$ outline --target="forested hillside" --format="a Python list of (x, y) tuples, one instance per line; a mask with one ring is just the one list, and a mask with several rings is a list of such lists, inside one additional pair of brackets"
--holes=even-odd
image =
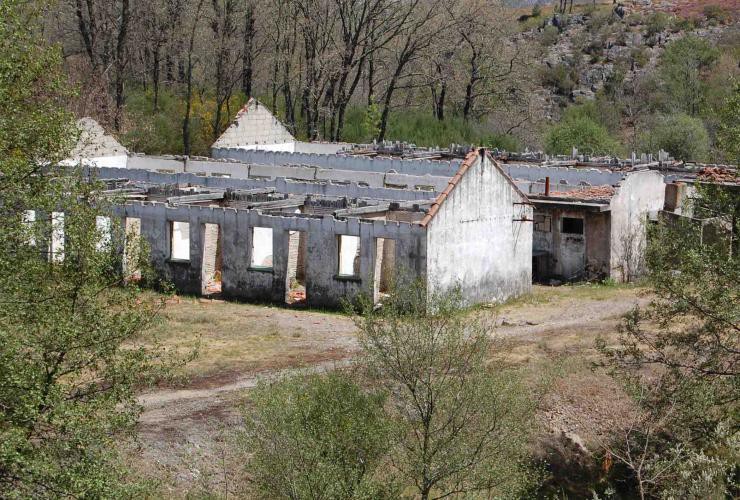
[(400, 3), (387, 0), (156, 0), (144, 3), (133, 0), (61, 0), (46, 16), (45, 36), (63, 48), (66, 69), (80, 90), (72, 111), (98, 119), (134, 152), (204, 154), (251, 94), (273, 109), (295, 135), (303, 139), (336, 141), (405, 140), (423, 145), (467, 142), (512, 149), (535, 148), (568, 153), (572, 147), (595, 154), (666, 150), (685, 160), (732, 162), (720, 144), (728, 102), (737, 91), (739, 40), (736, 2), (568, 2), (512, 2), (505, 0), (416, 0)]

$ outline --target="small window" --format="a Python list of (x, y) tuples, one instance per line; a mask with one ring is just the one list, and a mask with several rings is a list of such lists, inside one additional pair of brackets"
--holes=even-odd
[(171, 224), (171, 251), (170, 256), (172, 260), (189, 261), (190, 259), (190, 232), (189, 223), (174, 221)]
[(339, 251), (338, 266), (338, 276), (355, 277), (359, 276), (360, 246), (360, 238), (357, 236), (339, 235), (338, 240)]
[(273, 229), (266, 227), (254, 227), (252, 230), (252, 244), (251, 261), (250, 266), (255, 268), (268, 269), (273, 269)]
[(584, 220), (580, 218), (576, 218), (562, 217), (562, 233), (575, 234), (584, 234)]

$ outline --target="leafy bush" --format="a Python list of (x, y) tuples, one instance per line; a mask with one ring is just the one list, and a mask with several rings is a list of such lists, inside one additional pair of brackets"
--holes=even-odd
[(587, 29), (591, 32), (598, 32), (602, 28), (612, 23), (613, 17), (611, 11), (603, 11), (601, 12), (594, 12), (591, 16), (587, 22)]
[[(474, 120), (465, 121), (461, 116), (448, 116), (442, 121), (436, 119), (429, 113), (421, 111), (408, 110), (403, 112), (392, 112), (389, 119), (388, 129), (386, 136), (388, 140), (402, 140), (421, 146), (446, 146), (452, 143), (463, 144), (472, 144), (509, 150), (518, 150), (520, 145), (512, 136), (496, 133), (484, 124)], [(369, 142), (374, 137), (368, 133), (368, 112), (366, 107), (352, 107), (347, 111), (343, 133), (343, 139), (349, 142)]]
[(558, 28), (551, 25), (549, 25), (544, 28), (540, 37), (540, 42), (544, 47), (555, 45), (557, 42), (560, 34)]
[(740, 115), (740, 83), (735, 83), (733, 93), (726, 99), (718, 113), (719, 123), (717, 134), (717, 145), (727, 159), (735, 164), (740, 163), (740, 122), (737, 120)]
[(569, 96), (576, 86), (579, 80), (578, 71), (574, 66), (566, 63), (559, 63), (554, 66), (544, 69), (542, 73), (542, 85), (554, 87), (556, 93), (565, 96)]
[(573, 147), (577, 148), (580, 152), (592, 154), (617, 154), (621, 149), (620, 145), (609, 133), (608, 129), (587, 116), (577, 116), (564, 120), (550, 128), (545, 139), (545, 151), (550, 154), (570, 154)]
[(684, 112), (691, 115), (697, 115), (702, 110), (705, 100), (705, 85), (703, 78), (708, 69), (714, 66), (719, 56), (719, 51), (708, 41), (693, 35), (689, 35), (668, 44), (660, 60), (659, 67), (659, 74), (667, 97), (666, 101), (671, 107), (669, 111)]
[(696, 19), (692, 18), (679, 18), (674, 21), (673, 27), (674, 31), (679, 32), (689, 32), (695, 30), (699, 24)]
[(258, 387), (250, 399), (255, 408), (246, 412), (245, 452), (251, 454), (248, 466), (252, 481), (263, 498), (313, 498), (315, 492), (322, 492), (322, 498), (333, 499), (383, 497), (388, 486), (377, 481), (373, 473), (381, 457), (387, 452), (390, 430), (383, 413), (383, 397), (365, 393), (347, 377), (336, 371), (327, 375), (316, 375), (288, 378), (273, 384), (264, 384)]
[(635, 47), (631, 50), (630, 55), (635, 64), (638, 68), (642, 68), (646, 66), (650, 60), (648, 51), (645, 47), (641, 46), (642, 47)]
[(703, 10), (704, 15), (708, 21), (718, 23), (724, 23), (728, 22), (732, 18), (731, 13), (727, 9), (720, 5), (713, 4), (711, 5), (706, 5)]
[(538, 17), (541, 15), (542, 11), (541, 7), (539, 3), (535, 3), (537, 4), (533, 5), (531, 13), (531, 17)]
[(650, 14), (645, 24), (646, 28), (645, 36), (651, 37), (665, 31), (671, 24), (672, 19), (669, 15), (663, 12), (658, 11)]
[(618, 108), (601, 96), (594, 100), (588, 100), (576, 105), (570, 106), (565, 110), (561, 121), (571, 121), (584, 118), (588, 119), (604, 127), (611, 133), (613, 133), (619, 130), (621, 117)]
[(687, 161), (700, 161), (706, 159), (710, 145), (709, 135), (702, 121), (698, 118), (679, 113), (677, 114), (656, 116), (652, 119), (646, 131), (641, 134), (639, 142), (642, 151), (656, 152), (661, 148), (677, 159)]
[[(150, 89), (133, 88), (127, 91), (126, 116), (127, 125), (120, 141), (132, 151), (150, 154), (181, 154), (183, 149), (182, 128), (185, 106), (185, 101), (181, 96), (167, 88), (160, 88), (157, 111), (153, 109), (153, 93)], [(191, 154), (206, 156), (210, 154), (210, 147), (213, 141), (213, 112), (215, 105), (213, 97), (207, 94), (195, 94), (192, 99), (190, 134), (191, 142)], [(222, 119), (222, 128), (228, 126), (233, 116), (244, 102), (243, 96), (236, 94), (224, 108), (225, 115)]]

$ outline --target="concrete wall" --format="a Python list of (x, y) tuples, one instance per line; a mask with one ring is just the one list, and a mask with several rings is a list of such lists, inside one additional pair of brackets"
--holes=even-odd
[[(162, 277), (170, 281), (182, 293), (198, 294), (202, 293), (203, 261), (203, 248), (206, 223), (219, 224), (221, 243), (222, 294), (226, 298), (284, 303), (289, 272), (290, 231), (305, 231), (307, 236), (307, 250), (305, 266), (307, 301), (309, 305), (319, 307), (340, 307), (344, 299), (350, 300), (361, 292), (371, 293), (376, 265), (377, 238), (390, 238), (396, 241), (396, 266), (414, 276), (424, 275), (426, 268), (426, 231), (420, 226), (401, 222), (363, 221), (357, 219), (337, 220), (330, 216), (316, 218), (263, 215), (255, 211), (193, 206), (168, 207), (164, 204), (133, 202), (115, 208), (118, 217), (140, 218), (141, 222), (141, 235), (148, 243), (153, 266)], [(360, 273), (358, 278), (338, 277), (338, 237), (341, 233), (360, 237)], [(251, 266), (252, 230), (255, 226), (273, 228), (273, 269), (256, 269)], [(174, 261), (170, 258), (171, 220), (190, 223), (190, 261)]]
[(335, 154), (344, 149), (350, 149), (353, 145), (346, 143), (311, 142), (298, 141), (294, 143), (294, 152), (305, 153), (328, 154)]
[(611, 224), (610, 231), (611, 235), (610, 276), (616, 281), (629, 281), (640, 275), (643, 271), (644, 252), (646, 241), (646, 229), (648, 216), (651, 212), (656, 213), (663, 209), (665, 200), (665, 185), (663, 175), (656, 171), (646, 170), (628, 174), (620, 184), (617, 191), (610, 204), (611, 214)]
[(246, 179), (269, 179), (284, 178), (311, 181), (328, 181), (344, 183), (353, 182), (375, 188), (390, 187), (408, 189), (429, 189), (440, 191), (446, 187), (449, 179), (445, 177), (426, 174), (421, 175), (403, 174), (381, 171), (361, 171), (350, 169), (324, 168), (320, 166), (308, 165), (253, 164), (241, 162), (206, 159), (186, 159), (182, 157), (163, 157), (134, 155), (130, 157), (127, 167), (132, 170), (147, 170), (162, 173), (191, 173), (201, 176), (216, 176)]
[(428, 175), (447, 177), (453, 176), (459, 167), (461, 160), (455, 159), (447, 161), (431, 160), (414, 160), (394, 158), (353, 156), (340, 154), (332, 155), (313, 153), (286, 153), (259, 151), (249, 151), (241, 149), (227, 148), (212, 148), (212, 154), (213, 158), (231, 159), (250, 164), (277, 165), (307, 165), (330, 169), (387, 173), (392, 170), (398, 173), (413, 175)]
[(530, 290), (532, 277), (532, 231), (531, 222), (524, 222), (517, 219), (532, 219), (532, 209), (529, 205), (517, 204), (527, 201), (515, 189), (503, 173), (487, 158), (483, 159), (479, 156), (450, 193), (428, 225), (427, 245), (428, 259), (427, 263), (428, 281), (431, 286), (446, 288), (461, 286), (465, 299), (470, 303), (502, 301)]
[(330, 197), (364, 198), (381, 200), (400, 201), (423, 201), (432, 199), (436, 196), (436, 192), (382, 188), (377, 188), (362, 186), (356, 183), (344, 184), (301, 182), (277, 178), (273, 180), (246, 179), (219, 177), (206, 177), (188, 173), (169, 174), (146, 170), (126, 170), (115, 168), (88, 169), (88, 174), (95, 176), (100, 179), (111, 179), (124, 178), (138, 182), (156, 184), (171, 184), (200, 186), (223, 190), (230, 189), (242, 189), (273, 188), (280, 193), (303, 195), (318, 195)]
[(527, 181), (527, 185), (531, 185), (531, 190), (523, 189), (529, 193), (544, 193), (544, 178), (550, 177), (551, 191), (565, 191), (569, 187), (583, 185), (582, 182), (592, 186), (605, 185), (615, 185), (625, 177), (624, 173), (601, 169), (586, 168), (552, 167), (516, 164), (504, 164), (503, 168), (515, 181), (520, 180)]

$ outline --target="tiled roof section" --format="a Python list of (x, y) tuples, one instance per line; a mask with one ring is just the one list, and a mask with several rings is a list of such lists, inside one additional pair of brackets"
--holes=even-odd
[(740, 183), (740, 177), (736, 171), (719, 167), (704, 167), (698, 172), (697, 177), (698, 180), (706, 182), (719, 183)]
[(460, 166), (457, 172), (449, 181), (447, 186), (437, 197), (432, 204), (427, 213), (419, 224), (425, 228), (438, 211), (440, 206), (444, 202), (466, 172), (475, 162), (479, 155), (479, 150), (472, 150), (466, 157)]
[(581, 189), (571, 190), (572, 191), (551, 192), (549, 197), (585, 200), (608, 200), (612, 198), (616, 192), (616, 188), (609, 185), (603, 185), (601, 186), (593, 186)]
[(77, 143), (71, 153), (70, 158), (75, 160), (124, 155), (127, 155), (127, 150), (114, 138), (106, 133), (102, 126), (91, 118), (88, 117), (78, 120), (76, 124), (80, 135)]
[(223, 148), (265, 144), (279, 144), (295, 142), (295, 139), (280, 121), (264, 106), (252, 97), (236, 115), (232, 123), (216, 141), (211, 147)]

